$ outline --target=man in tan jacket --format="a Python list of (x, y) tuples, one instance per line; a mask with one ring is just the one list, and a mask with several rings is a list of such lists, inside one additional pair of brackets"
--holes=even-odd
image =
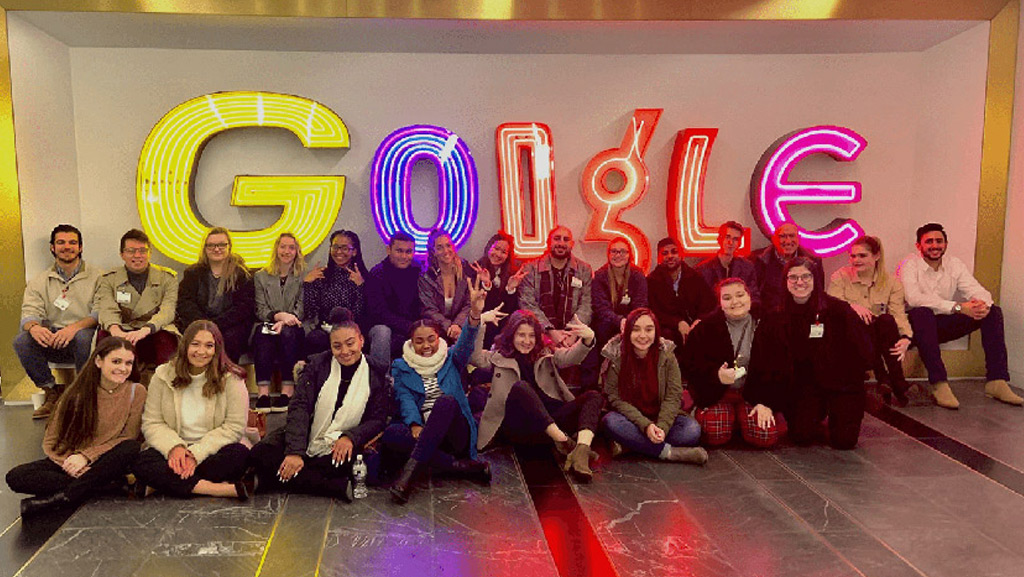
[(157, 365), (164, 363), (175, 353), (178, 341), (177, 330), (173, 324), (178, 294), (178, 280), (174, 271), (150, 263), (150, 244), (147, 235), (142, 230), (132, 229), (125, 233), (120, 239), (120, 255), (126, 266), (109, 271), (101, 277), (97, 290), (98, 318), (102, 330), (100, 336), (110, 335), (125, 338), (136, 346), (136, 365), (148, 373)]
[(24, 294), (20, 326), (22, 330), (14, 341), (14, 349), (27, 374), (36, 385), (44, 390), (46, 395), (43, 405), (32, 414), (35, 419), (49, 417), (61, 393), (47, 362), (75, 363), (76, 370), (81, 370), (90, 355), (96, 324), (95, 294), (101, 271), (96, 268), (87, 266), (82, 259), (82, 239), (80, 231), (72, 225), (62, 224), (54, 228), (50, 236), (50, 249), (55, 258), (55, 264), (27, 283)]

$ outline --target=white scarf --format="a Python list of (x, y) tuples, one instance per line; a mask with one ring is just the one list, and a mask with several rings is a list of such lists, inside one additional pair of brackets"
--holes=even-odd
[(370, 395), (369, 376), (369, 368), (363, 355), (350, 383), (341, 406), (335, 411), (341, 378), (341, 364), (332, 357), (330, 374), (320, 391), (317, 399), (309, 443), (306, 452), (311, 457), (323, 456), (332, 453), (334, 442), (338, 440), (342, 434), (358, 425), (361, 421)]
[(410, 367), (422, 377), (435, 377), (442, 367), (447, 358), (448, 350), (448, 346), (445, 340), (439, 337), (438, 348), (431, 357), (425, 357), (418, 354), (413, 350), (411, 340), (407, 340), (403, 346), (403, 358)]

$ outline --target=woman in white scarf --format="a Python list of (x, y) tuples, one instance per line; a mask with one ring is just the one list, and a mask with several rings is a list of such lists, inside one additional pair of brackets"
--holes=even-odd
[[(430, 319), (418, 320), (411, 327), (409, 340), (404, 344), (402, 358), (393, 361), (391, 372), (394, 380), (395, 395), (399, 406), (399, 421), (388, 427), (383, 438), (384, 449), (407, 460), (401, 474), (390, 490), (393, 498), (398, 503), (408, 502), (415, 479), (428, 465), (436, 471), (451, 473), (473, 479), (482, 484), (489, 484), (491, 479), (490, 465), (485, 461), (476, 460), (477, 427), (466, 397), (461, 377), (470, 358), (481, 322), (483, 297), (472, 303), (467, 320), (461, 328), (457, 342), (450, 350), (444, 338), (445, 332), (440, 324)], [(479, 288), (479, 278), (474, 287), (467, 278), (470, 294), (483, 293)], [(490, 311), (488, 319), (503, 314)]]
[(351, 468), (356, 454), (370, 440), (383, 430), (387, 412), (386, 388), (382, 374), (372, 369), (362, 354), (364, 340), (360, 330), (346, 309), (342, 314), (331, 313), (333, 324), (330, 333), (331, 350), (312, 356), (297, 382), (294, 397), (290, 403), (286, 426), (271, 433), (253, 448), (251, 455), (257, 474), (260, 490), (284, 486), (291, 491), (336, 497), (351, 501)]

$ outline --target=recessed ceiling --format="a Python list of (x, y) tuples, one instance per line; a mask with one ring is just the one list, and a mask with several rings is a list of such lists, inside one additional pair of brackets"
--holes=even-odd
[(8, 16), (23, 19), (70, 47), (138, 47), (188, 49), (332, 52), (613, 54), (769, 54), (914, 52), (926, 50), (975, 26), (988, 26), (986, 21), (839, 21), (662, 21), (632, 22), (418, 20), (254, 17), (149, 14), (47, 12), (8, 12)]

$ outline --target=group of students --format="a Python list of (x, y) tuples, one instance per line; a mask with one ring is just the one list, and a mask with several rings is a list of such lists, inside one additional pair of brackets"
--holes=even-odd
[[(981, 327), (989, 369), (988, 395), (1014, 405), (1022, 402), (1006, 384), (1000, 313), (982, 287), (963, 278), (965, 266), (945, 255), (945, 231), (934, 223), (917, 230), (921, 267), (904, 262), (899, 278), (886, 273), (879, 239), (862, 237), (851, 247), (850, 266), (835, 272), (826, 291), (821, 261), (801, 250), (795, 225), (778, 228), (771, 246), (744, 259), (735, 256), (744, 229), (731, 221), (720, 228), (720, 252), (691, 269), (672, 238), (658, 242), (658, 266), (647, 276), (633, 265), (629, 243), (617, 239), (608, 245), (608, 262), (596, 272), (572, 254), (572, 232), (561, 226), (550, 232), (546, 255), (520, 267), (508, 236), (495, 234), (476, 263), (460, 258), (447, 232), (430, 233), (426, 271), (413, 262), (413, 238), (401, 232), (390, 239), (386, 258), (369, 272), (363, 267), (358, 236), (345, 230), (330, 235), (330, 261), (307, 272), (297, 239), (285, 233), (275, 241), (272, 264), (251, 277), (223, 228), (210, 231), (199, 262), (184, 272), (173, 319), (182, 332), (172, 357), (155, 368), (147, 390), (128, 378), (146, 340), (160, 331), (151, 313), (139, 326), (112, 322), (68, 390), (56, 404), (44, 441), (45, 460), (18, 466), (6, 475), (12, 490), (39, 495), (22, 501), (24, 514), (80, 502), (97, 489), (134, 472), (138, 485), (174, 495), (199, 494), (248, 498), (245, 470), (252, 468), (259, 485), (350, 499), (352, 461), (371, 444), (393, 462), (392, 498), (406, 503), (422, 473), (432, 470), (490, 483), (490, 467), (477, 453), (497, 442), (552, 444), (572, 476), (589, 481), (595, 434), (604, 432), (615, 456), (626, 450), (664, 460), (704, 464), (709, 446), (725, 444), (736, 435), (756, 447), (773, 447), (785, 431), (800, 446), (824, 437), (835, 449), (855, 447), (865, 406), (865, 372), (871, 368), (898, 404), (907, 402), (901, 362), (915, 334), (938, 404), (952, 408), (938, 351), (938, 343)], [(267, 390), (274, 371), (280, 373), (288, 421), (249, 450), (241, 441), (250, 403), (237, 360), (251, 337), (261, 408), (272, 407)], [(121, 240), (126, 272), (108, 273), (121, 314), (148, 290), (127, 238)], [(76, 275), (62, 269), (61, 235), (55, 232), (50, 245), (58, 261), (51, 273), (67, 285), (82, 273), (80, 233)], [(65, 326), (26, 317), (25, 334), (40, 326), (57, 340)], [(684, 407), (684, 379), (695, 407)], [(913, 306), (919, 295), (931, 296), (930, 304)], [(148, 448), (140, 453), (140, 430)]]

